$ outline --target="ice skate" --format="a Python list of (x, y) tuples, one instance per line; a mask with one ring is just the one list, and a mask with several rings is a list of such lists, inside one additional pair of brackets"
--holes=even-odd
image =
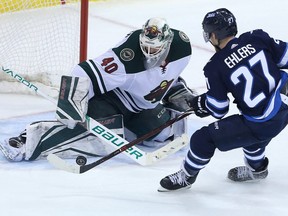
[(268, 162), (269, 164), (268, 158), (265, 158), (262, 166), (256, 170), (254, 170), (251, 168), (247, 166), (242, 166), (236, 167), (228, 171), (228, 178), (229, 179), (236, 182), (256, 181), (258, 180), (265, 179), (268, 175)]
[(164, 178), (160, 181), (160, 185), (161, 185), (158, 189), (159, 192), (166, 192), (178, 190), (183, 189), (187, 189), (191, 188), (191, 186), (195, 181), (197, 177), (198, 173), (196, 175), (192, 176), (188, 176), (185, 172), (185, 171), (181, 169), (181, 170)]
[(0, 149), (4, 156), (10, 161), (18, 162), (23, 160), (25, 156), (25, 151), (24, 147), (25, 141), (25, 136), (24, 138), (22, 133), (21, 135), (17, 137), (13, 137), (9, 139), (7, 139), (2, 142), (0, 142)]

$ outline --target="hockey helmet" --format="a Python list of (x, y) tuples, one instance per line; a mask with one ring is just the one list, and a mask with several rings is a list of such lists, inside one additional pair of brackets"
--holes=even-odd
[(221, 8), (214, 11), (210, 12), (206, 14), (202, 23), (203, 31), (203, 35), (205, 42), (208, 42), (211, 36), (212, 31), (215, 34), (217, 39), (220, 40), (225, 38), (229, 36), (234, 36), (238, 33), (236, 19), (234, 16), (228, 9), (224, 8)]
[(139, 37), (140, 45), (142, 51), (146, 58), (149, 59), (158, 60), (165, 51), (169, 48), (171, 43), (173, 39), (173, 33), (171, 29), (169, 27), (166, 20), (162, 18), (158, 18), (156, 17), (148, 20), (143, 26), (142, 31)]

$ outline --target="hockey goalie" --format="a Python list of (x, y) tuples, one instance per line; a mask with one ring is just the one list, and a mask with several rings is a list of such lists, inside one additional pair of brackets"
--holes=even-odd
[[(188, 36), (181, 31), (169, 27), (165, 19), (161, 18), (151, 18), (141, 28), (130, 33), (117, 45), (98, 57), (79, 63), (72, 71), (71, 76), (62, 76), (56, 112), (56, 119), (52, 121), (40, 121), (29, 124), (20, 135), (3, 141), (0, 145), (0, 149), (9, 161), (21, 161), (26, 160), (30, 161), (45, 157), (52, 153), (64, 158), (74, 158), (79, 155), (92, 156), (106, 155), (115, 150), (87, 130), (85, 122), (87, 116), (96, 120), (114, 132), (120, 135), (129, 141), (148, 133), (189, 108), (187, 101), (195, 97), (195, 93), (187, 87), (185, 81), (179, 76), (188, 65), (191, 55), (191, 47)], [(184, 118), (144, 141), (140, 144), (152, 147), (169, 143), (186, 132), (186, 119)]]

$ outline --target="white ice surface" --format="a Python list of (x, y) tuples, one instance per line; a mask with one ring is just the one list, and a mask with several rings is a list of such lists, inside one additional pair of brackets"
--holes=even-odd
[[(7, 162), (0, 154), (0, 215), (15, 216), (77, 216), (81, 215), (86, 216), (172, 216), (176, 215), (183, 216), (241, 216), (245, 215), (262, 216), (281, 216), (288, 215), (287, 201), (288, 197), (288, 177), (286, 157), (288, 150), (287, 144), (288, 127), (281, 134), (271, 141), (266, 153), (270, 160), (269, 169), (269, 176), (264, 182), (235, 184), (226, 179), (227, 171), (232, 167), (243, 164), (243, 156), (241, 150), (235, 150), (228, 152), (216, 152), (212, 160), (200, 174), (196, 182), (190, 190), (170, 193), (158, 193), (157, 189), (161, 178), (178, 170), (186, 153), (186, 149), (152, 166), (146, 167), (141, 167), (123, 155), (119, 155), (88, 172), (80, 175), (67, 173), (54, 168), (45, 160), (31, 162), (13, 163)], [(138, 28), (150, 17), (157, 16), (166, 17), (171, 27), (183, 30), (188, 34), (193, 46), (193, 53), (191, 61), (183, 76), (187, 81), (190, 87), (195, 88), (200, 92), (205, 91), (202, 68), (213, 53), (211, 46), (203, 42), (201, 24), (204, 15), (209, 11), (222, 7), (226, 7), (234, 13), (237, 19), (240, 33), (257, 28), (262, 28), (270, 33), (273, 37), (287, 40), (288, 30), (285, 17), (288, 6), (288, 2), (283, 0), (272, 1), (268, 0), (249, 0), (235, 1), (219, 0), (215, 1), (209, 0), (115, 0), (96, 3), (91, 5), (90, 12), (92, 16), (89, 22), (89, 57), (94, 57), (108, 49), (131, 30)], [(53, 118), (54, 105), (40, 97), (14, 94), (6, 95), (1, 94), (0, 99), (0, 140), (16, 135), (23, 129), (25, 125), (33, 121)], [(210, 117), (203, 119), (192, 116), (189, 119), (189, 134), (215, 120)], [(231, 113), (237, 111), (232, 105)]]

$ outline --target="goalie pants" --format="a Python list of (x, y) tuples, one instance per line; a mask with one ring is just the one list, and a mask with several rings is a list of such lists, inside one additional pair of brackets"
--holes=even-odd
[(215, 122), (196, 131), (192, 136), (190, 142), (190, 149), (184, 162), (184, 167), (192, 176), (207, 165), (214, 154), (216, 148), (222, 151), (227, 151), (238, 148), (243, 148), (245, 159), (252, 168), (256, 169), (260, 166), (265, 156), (265, 148), (273, 138), (279, 134), (284, 129), (288, 123), (288, 106), (283, 103), (278, 113), (271, 119), (265, 122), (256, 123), (247, 120), (241, 115), (233, 115)]
[[(123, 118), (124, 126), (132, 132), (138, 137), (139, 137), (145, 134), (162, 125), (170, 119), (170, 114), (163, 105), (159, 104), (153, 109), (145, 110), (138, 113), (134, 113), (128, 110), (116, 96), (111, 92), (109, 92), (104, 95), (95, 96), (89, 100), (88, 109), (88, 116), (92, 117), (92, 118), (97, 120), (98, 118), (107, 117), (117, 114), (122, 114)], [(152, 139), (153, 137), (149, 138)]]

